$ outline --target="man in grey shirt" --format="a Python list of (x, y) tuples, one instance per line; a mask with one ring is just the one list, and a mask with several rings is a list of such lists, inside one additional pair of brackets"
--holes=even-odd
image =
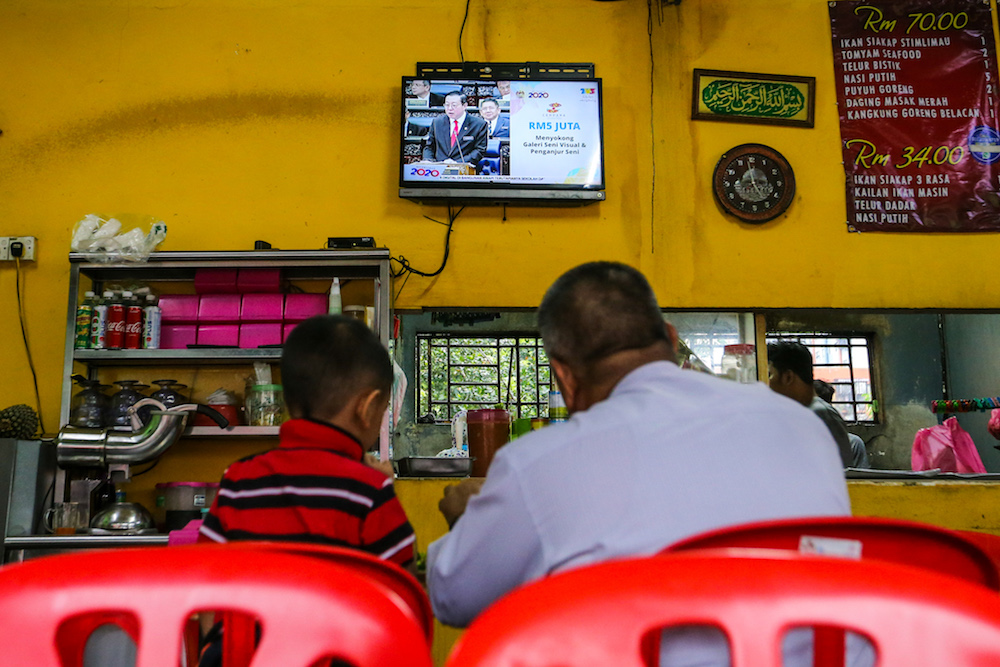
[[(870, 468), (870, 462), (864, 440), (859, 436), (854, 433), (848, 432), (852, 451), (852, 460), (851, 467), (856, 468)], [(813, 383), (816, 396), (832, 406), (835, 389), (831, 384), (815, 378)]]
[(813, 361), (810, 351), (799, 341), (783, 340), (767, 345), (769, 373), (769, 385), (771, 389), (811, 409), (826, 425), (837, 444), (844, 468), (852, 467), (854, 458), (848, 431), (842, 417), (837, 410), (825, 401), (817, 397), (814, 390)]

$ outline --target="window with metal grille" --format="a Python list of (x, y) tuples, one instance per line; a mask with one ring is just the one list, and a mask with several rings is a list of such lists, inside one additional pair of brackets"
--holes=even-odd
[(459, 410), (492, 407), (500, 403), (514, 417), (548, 417), (548, 395), (551, 383), (548, 360), (539, 337), (514, 334), (493, 334), (474, 337), (440, 333), (417, 333), (417, 414), (422, 415), (432, 414), (436, 421), (449, 421)]
[(847, 423), (876, 423), (878, 414), (878, 403), (872, 378), (871, 351), (871, 335), (862, 333), (768, 333), (767, 342), (775, 342), (781, 339), (799, 341), (809, 349), (813, 356), (814, 378), (828, 382), (835, 390), (832, 402)]

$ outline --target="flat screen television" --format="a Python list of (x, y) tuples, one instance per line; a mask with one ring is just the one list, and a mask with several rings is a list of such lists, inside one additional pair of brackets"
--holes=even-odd
[(400, 197), (428, 203), (440, 202), (496, 204), (579, 205), (604, 201), (605, 175), (603, 156), (602, 94), (601, 79), (517, 79), (509, 81), (462, 78), (430, 78), (415, 76), (402, 78), (401, 112)]

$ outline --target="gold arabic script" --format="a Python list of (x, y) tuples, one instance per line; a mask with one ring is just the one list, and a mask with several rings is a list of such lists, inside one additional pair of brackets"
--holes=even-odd
[(719, 79), (708, 83), (702, 91), (702, 99), (707, 108), (715, 114), (761, 117), (790, 118), (801, 112), (805, 104), (805, 97), (793, 84), (776, 82), (755, 82)]

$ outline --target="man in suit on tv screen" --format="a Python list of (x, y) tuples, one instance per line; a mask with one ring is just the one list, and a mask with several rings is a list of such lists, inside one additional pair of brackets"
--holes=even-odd
[(507, 115), (500, 113), (499, 103), (493, 98), (485, 98), (480, 103), (480, 112), (483, 118), (487, 122), (488, 128), (488, 138), (510, 138), (510, 122)]
[(486, 152), (488, 138), (488, 130), (486, 122), (480, 118), (466, 113), (467, 97), (458, 91), (447, 94), (444, 102), (445, 114), (437, 117), (432, 122), (424, 144), (423, 157), (425, 161), (470, 163), (476, 165)]
[(410, 85), (410, 91), (414, 99), (424, 101), (426, 107), (435, 107), (443, 105), (444, 99), (441, 94), (432, 92), (430, 82), (426, 80), (413, 80)]

